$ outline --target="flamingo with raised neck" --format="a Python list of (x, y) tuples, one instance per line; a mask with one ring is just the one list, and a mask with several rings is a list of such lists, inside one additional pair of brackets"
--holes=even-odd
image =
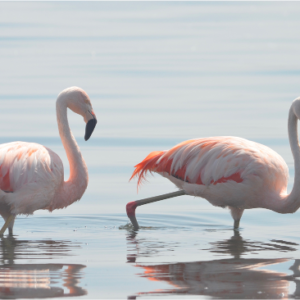
[(97, 121), (91, 102), (87, 94), (83, 89), (76, 87), (71, 87), (62, 91), (58, 96), (56, 103), (57, 120), (60, 138), (66, 152), (70, 167), (70, 176), (68, 180), (64, 182), (64, 171), (63, 164), (59, 156), (50, 149), (40, 144), (24, 142), (14, 142), (0, 145), (0, 214), (4, 218), (5, 223), (0, 231), (1, 236), (8, 227), (10, 235), (13, 233), (13, 228), (16, 215), (21, 214), (31, 214), (35, 211), (40, 209), (52, 211), (56, 209), (65, 208), (81, 198), (87, 188), (88, 182), (88, 170), (79, 148), (69, 126), (67, 115), (68, 108), (83, 117), (86, 124), (85, 137), (86, 142), (90, 137), (96, 125)]
[(295, 166), (295, 176), (293, 189), (290, 194), (287, 193), (288, 175), (288, 166), (280, 155), (271, 149), (261, 144), (237, 137), (214, 137), (189, 140), (181, 143), (169, 150), (152, 152), (140, 163), (136, 165), (131, 179), (136, 176), (138, 177), (138, 186), (149, 172), (155, 172), (165, 177), (175, 184), (179, 191), (145, 199), (129, 202), (126, 207), (128, 216), (136, 230), (140, 228), (134, 212), (138, 206), (182, 195), (189, 195), (204, 198), (215, 206), (228, 207), (234, 220), (234, 228), (238, 228), (240, 220), (245, 209), (264, 208), (283, 214), (296, 212), (300, 206), (300, 152), (297, 128), (298, 119), (300, 119), (300, 97), (293, 101), (289, 112), (288, 123), (288, 133)]

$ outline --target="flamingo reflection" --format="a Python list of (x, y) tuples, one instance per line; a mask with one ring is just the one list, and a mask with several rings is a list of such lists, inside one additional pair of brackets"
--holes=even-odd
[[(12, 237), (1, 238), (0, 251), (0, 257), (2, 261), (0, 268), (0, 298), (37, 298), (58, 297), (79, 296), (87, 294), (86, 290), (78, 286), (79, 280), (83, 277), (82, 270), (86, 265), (74, 264), (16, 264), (13, 262), (17, 259), (19, 260), (31, 258), (33, 259), (46, 258), (52, 258), (56, 256), (63, 256), (70, 255), (70, 251), (74, 245), (67, 241), (51, 241), (47, 240), (31, 241), (24, 241), (18, 240)], [(37, 244), (40, 248), (38, 252)]]
[[(146, 292), (139, 292), (135, 295), (130, 296), (129, 299), (133, 299), (142, 294), (148, 294), (201, 295), (210, 296), (218, 298), (242, 299), (253, 298), (268, 298), (270, 299), (294, 297), (300, 297), (300, 283), (297, 279), (300, 275), (299, 267), (300, 265), (300, 260), (291, 260), (286, 258), (268, 259), (241, 258), (241, 254), (269, 250), (288, 252), (296, 250), (297, 244), (279, 240), (273, 240), (266, 243), (245, 240), (236, 232), (230, 239), (212, 243), (212, 247), (206, 250), (215, 253), (230, 254), (233, 258), (207, 261), (203, 261), (157, 264), (149, 264), (137, 263), (138, 260), (143, 258), (142, 253), (146, 252), (143, 248), (144, 241), (139, 241), (133, 233), (128, 238), (128, 244), (131, 252), (132, 252), (132, 245), (136, 245), (136, 253), (130, 253), (128, 253), (127, 261), (134, 264), (139, 270), (138, 276), (153, 281), (165, 282), (170, 285), (170, 289)], [(287, 275), (286, 273), (271, 270), (267, 267), (286, 262), (290, 262), (293, 275)], [(296, 282), (296, 289), (293, 295), (289, 295), (290, 282)]]

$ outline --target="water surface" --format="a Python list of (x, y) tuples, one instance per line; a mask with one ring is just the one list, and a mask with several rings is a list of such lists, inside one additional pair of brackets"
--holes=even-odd
[(40, 143), (54, 150), (63, 159), (66, 180), (69, 175), (69, 165), (58, 135), (55, 112), (55, 99), (62, 89), (74, 85), (82, 87), (90, 95), (98, 120), (96, 129), (88, 143), (83, 140), (85, 125), (80, 117), (70, 112), (68, 118), (89, 170), (89, 186), (82, 199), (66, 209), (51, 213), (39, 211), (33, 216), (21, 216), (17, 218), (13, 237), (3, 236), (0, 245), (0, 298), (24, 298), (67, 297), (124, 299), (147, 298), (300, 298), (299, 277), (299, 213), (283, 215), (260, 209), (245, 212), (241, 221), (241, 231), (232, 231), (232, 220), (228, 210), (213, 207), (203, 199), (184, 196), (138, 208), (137, 216), (142, 227), (139, 232), (132, 232), (125, 213), (125, 204), (133, 200), (175, 191), (174, 185), (159, 176), (149, 177), (149, 182), (142, 187), (137, 196), (136, 181), (128, 182), (134, 166), (152, 151), (167, 149), (186, 139), (211, 136), (239, 136), (265, 144), (283, 156), (290, 169), (289, 192), (293, 186), (294, 167), (287, 137), (287, 116), (291, 101), (300, 95), (299, 28), (300, 3), (236, 2), (0, 2), (0, 143), (19, 140)]
[[(138, 213), (138, 219), (142, 229), (138, 232), (131, 231), (124, 214), (73, 215), (20, 217), (17, 221), (17, 235), (1, 238), (0, 268), (1, 298), (19, 298), (80, 296), (87, 298), (119, 298), (170, 297), (197, 296), (223, 298), (299, 298), (299, 248), (300, 240), (297, 229), (298, 213), (288, 217), (284, 216), (280, 220), (284, 225), (267, 222), (263, 219), (273, 219), (275, 214), (271, 212), (267, 214), (262, 210), (257, 213), (248, 213), (245, 217), (240, 231), (234, 231), (227, 211), (199, 210), (195, 212), (148, 214)], [(258, 214), (260, 222), (254, 222)]]

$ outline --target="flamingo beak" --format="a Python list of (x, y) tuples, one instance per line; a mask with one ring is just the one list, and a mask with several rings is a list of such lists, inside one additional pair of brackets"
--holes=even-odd
[(97, 119), (95, 115), (93, 115), (93, 118), (88, 121), (86, 125), (85, 135), (84, 138), (86, 142), (91, 136), (97, 123)]

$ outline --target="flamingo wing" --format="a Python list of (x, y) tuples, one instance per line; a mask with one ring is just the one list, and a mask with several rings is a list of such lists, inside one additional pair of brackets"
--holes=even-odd
[(63, 170), (62, 163), (57, 154), (43, 146), (35, 143), (14, 142), (12, 143), (2, 144), (0, 147), (0, 188), (1, 190), (13, 192), (20, 189), (25, 185), (32, 183), (40, 184), (45, 181), (57, 176), (61, 177), (63, 174)]
[(252, 176), (258, 176), (271, 188), (279, 192), (286, 189), (288, 177), (288, 169), (284, 161), (281, 156), (271, 149), (263, 145), (240, 138), (232, 137), (215, 137), (211, 138), (203, 138), (185, 141), (167, 151), (152, 152), (139, 164), (135, 166), (135, 170), (131, 178), (138, 175), (138, 184), (140, 184), (148, 171), (152, 172), (156, 172), (170, 179), (170, 176), (184, 182), (194, 184), (207, 186), (220, 184), (232, 181), (239, 183)]
[(63, 182), (64, 174), (62, 162), (58, 155), (49, 149), (39, 144), (22, 142), (15, 142), (0, 145), (0, 190), (11, 193), (4, 197), (4, 201), (15, 208), (14, 213), (31, 213), (37, 209), (46, 208), (53, 199), (56, 192)]

